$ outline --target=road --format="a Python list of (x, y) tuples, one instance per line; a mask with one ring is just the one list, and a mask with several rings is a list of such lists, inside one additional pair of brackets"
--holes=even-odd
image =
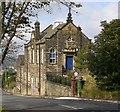
[(96, 111), (94, 110), (98, 110), (102, 111), (101, 110), (105, 112), (109, 112), (115, 110), (117, 111), (118, 109), (118, 103), (113, 103), (102, 101), (93, 101), (85, 100), (65, 99), (59, 99), (43, 98), (38, 97), (24, 96), (10, 95), (10, 94), (3, 92), (2, 95), (2, 102), (3, 108), (4, 106), (7, 110), (11, 110), (16, 112), (17, 111), (23, 111), (21, 112), (28, 110), (47, 110), (45, 111), (52, 110), (61, 110), (63, 112), (64, 110), (68, 112), (70, 110), (80, 110), (78, 111), (88, 110), (92, 112)]

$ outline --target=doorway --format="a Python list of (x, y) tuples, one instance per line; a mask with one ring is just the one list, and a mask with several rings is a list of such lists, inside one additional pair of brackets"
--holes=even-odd
[(66, 56), (66, 69), (67, 71), (72, 70), (73, 70), (73, 56)]

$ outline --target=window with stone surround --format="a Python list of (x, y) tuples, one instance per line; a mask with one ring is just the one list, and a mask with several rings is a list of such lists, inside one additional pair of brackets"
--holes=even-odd
[(41, 62), (43, 65), (44, 61), (44, 49), (42, 49), (42, 51)]
[(51, 48), (50, 51), (50, 64), (55, 64), (56, 62), (56, 50), (53, 48)]
[(36, 86), (38, 89), (39, 85), (39, 78), (36, 77)]
[(32, 49), (32, 63), (35, 63), (35, 59), (34, 54), (35, 56), (34, 52), (34, 49)]
[(39, 49), (37, 49), (37, 63), (39, 63)]
[(21, 67), (21, 79), (24, 79), (24, 74), (23, 67)]
[(32, 61), (32, 57), (30, 56), (32, 56), (31, 49), (29, 51), (29, 63), (33, 62)]
[(28, 82), (30, 82), (31, 76), (30, 77), (30, 72), (28, 72)]

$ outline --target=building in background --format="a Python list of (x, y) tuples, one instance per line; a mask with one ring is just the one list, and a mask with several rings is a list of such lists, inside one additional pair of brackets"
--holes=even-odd
[(37, 95), (44, 96), (45, 94), (45, 88), (46, 76), (49, 75), (61, 75), (68, 71), (73, 70), (74, 70), (75, 63), (74, 59), (77, 54), (78, 50), (82, 48), (85, 45), (91, 42), (91, 40), (81, 31), (81, 27), (80, 26), (76, 26), (73, 22), (72, 17), (70, 10), (69, 11), (66, 23), (60, 22), (55, 22), (52, 26), (52, 24), (47, 27), (46, 29), (41, 32), (40, 29), (40, 23), (37, 21), (35, 24), (35, 29), (32, 33), (31, 35), (31, 39), (25, 46), (25, 51), (24, 56), (19, 55), (17, 65), (18, 65), (17, 70), (17, 88), (21, 94), (33, 95)]

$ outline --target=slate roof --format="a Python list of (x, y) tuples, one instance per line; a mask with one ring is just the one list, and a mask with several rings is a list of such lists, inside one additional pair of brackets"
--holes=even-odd
[(24, 65), (24, 61), (25, 59), (24, 55), (19, 55), (17, 60), (17, 64), (20, 65)]
[(92, 40), (90, 39), (82, 32), (81, 32), (83, 37), (89, 40)]
[(37, 44), (40, 43), (44, 43), (46, 38), (50, 38), (55, 34), (56, 34), (58, 30), (63, 28), (67, 23), (63, 23), (61, 24), (60, 24), (56, 27), (53, 29), (53, 25), (48, 26), (46, 29), (41, 32), (41, 34), (42, 38), (37, 42)]
[[(68, 23), (62, 23), (60, 24), (56, 27), (53, 29), (53, 25), (52, 24), (50, 25), (40, 33), (40, 38), (42, 39), (40, 39), (35, 43), (37, 44), (46, 42), (45, 41), (45, 39), (49, 39), (59, 31), (57, 30), (59, 30), (66, 26)], [(83, 37), (89, 40), (90, 40), (86, 35), (82, 32)], [(73, 25), (74, 25), (74, 24), (73, 23)], [(75, 27), (76, 27), (76, 26), (75, 25)]]
[(65, 25), (67, 23), (62, 23), (64, 24), (59, 24), (58, 26), (53, 29), (52, 29), (48, 32), (47, 33), (45, 36), (47, 38), (51, 38), (55, 33), (56, 35), (56, 32), (60, 29), (62, 29)]

